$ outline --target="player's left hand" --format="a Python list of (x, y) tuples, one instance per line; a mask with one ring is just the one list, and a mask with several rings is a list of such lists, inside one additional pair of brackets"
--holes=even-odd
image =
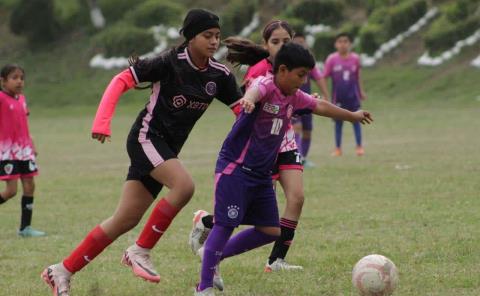
[(255, 108), (255, 104), (253, 104), (250, 100), (243, 98), (241, 99), (240, 99), (239, 103), (243, 108), (246, 114), (247, 113), (252, 113)]
[(371, 115), (368, 111), (359, 110), (359, 111), (354, 112), (354, 115), (356, 119), (355, 121), (361, 122), (363, 124), (367, 123), (368, 124), (372, 123), (373, 121), (373, 119)]
[(91, 134), (92, 139), (96, 139), (97, 140), (103, 144), (105, 141), (110, 142), (110, 136), (108, 135), (97, 133), (92, 133), (92, 136)]
[(361, 92), (360, 97), (361, 100), (363, 101), (367, 100), (367, 95), (365, 93)]

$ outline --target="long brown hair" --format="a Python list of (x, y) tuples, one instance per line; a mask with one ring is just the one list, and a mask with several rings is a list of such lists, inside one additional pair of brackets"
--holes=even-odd
[[(242, 37), (233, 36), (227, 38), (223, 41), (228, 49), (226, 60), (235, 65), (254, 65), (264, 59), (269, 57), (269, 52), (261, 46), (250, 40)], [(274, 31), (279, 28), (284, 28), (293, 39), (294, 32), (291, 26), (285, 21), (279, 20), (275, 20), (268, 23), (264, 28), (262, 32), (262, 37), (264, 42), (267, 43)]]

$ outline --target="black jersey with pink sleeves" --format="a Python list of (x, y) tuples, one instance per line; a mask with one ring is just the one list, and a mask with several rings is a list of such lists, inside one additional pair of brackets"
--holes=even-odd
[(153, 86), (149, 101), (139, 115), (132, 128), (129, 138), (131, 140), (137, 139), (141, 141), (152, 136), (161, 136), (171, 146), (172, 150), (178, 153), (186, 140), (195, 123), (203, 114), (215, 97), (229, 107), (233, 107), (242, 95), (233, 75), (226, 66), (210, 58), (206, 68), (200, 69), (191, 61), (188, 51), (184, 46), (177, 49), (173, 49), (156, 58), (149, 63), (141, 61), (129, 68), (137, 84), (144, 82), (152, 82)]

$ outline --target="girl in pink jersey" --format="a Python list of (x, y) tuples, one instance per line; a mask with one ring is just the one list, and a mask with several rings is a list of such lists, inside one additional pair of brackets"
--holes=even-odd
[(15, 196), (17, 191), (18, 179), (22, 181), (23, 193), (21, 204), (21, 224), (17, 235), (24, 237), (34, 237), (45, 236), (44, 232), (36, 230), (31, 227), (34, 189), (35, 186), (33, 178), (38, 172), (35, 161), (36, 150), (29, 133), (28, 124), (28, 110), (23, 92), (25, 72), (19, 65), (9, 64), (2, 68), (0, 75), (0, 180), (6, 181), (6, 187), (0, 194), (0, 205)]
[[(322, 95), (327, 98), (330, 97), (328, 91), (325, 79), (331, 76), (332, 82), (332, 94), (331, 99), (334, 104), (350, 111), (360, 110), (361, 102), (367, 98), (364, 92), (360, 77), (360, 61), (359, 56), (351, 51), (352, 43), (352, 39), (348, 33), (341, 33), (336, 36), (335, 43), (336, 52), (328, 56), (324, 66), (323, 77), (321, 84)], [(331, 156), (341, 156), (342, 152), (341, 148), (343, 121), (335, 120), (335, 149)], [(364, 153), (364, 149), (362, 143), (361, 125), (357, 123), (353, 123), (356, 145), (356, 154), (361, 157)]]
[[(284, 212), (280, 220), (281, 234), (275, 243), (271, 253), (265, 266), (265, 272), (285, 270), (302, 270), (301, 266), (288, 264), (284, 259), (294, 238), (295, 230), (299, 220), (304, 202), (303, 181), (303, 168), (301, 156), (297, 148), (293, 126), (289, 121), (288, 128), (282, 141), (272, 177), (280, 181), (287, 200)], [(290, 42), (294, 34), (293, 30), (286, 21), (276, 20), (265, 25), (262, 35), (263, 39), (263, 46), (261, 47), (248, 40), (235, 37), (226, 38), (225, 42), (230, 50), (226, 59), (235, 64), (246, 64), (250, 65), (246, 73), (243, 82), (246, 89), (258, 76), (264, 76), (273, 72), (272, 65), (277, 53), (284, 44)], [(209, 231), (213, 226), (213, 217), (201, 209), (194, 214), (193, 227), (189, 241), (192, 250), (195, 254), (203, 243)], [(218, 288), (222, 289), (221, 278), (215, 277), (215, 284)]]

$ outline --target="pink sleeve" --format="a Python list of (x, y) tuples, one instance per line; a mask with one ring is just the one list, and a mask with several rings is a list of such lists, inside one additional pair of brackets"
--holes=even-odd
[(261, 76), (257, 78), (252, 82), (250, 87), (255, 87), (258, 89), (260, 97), (259, 96), (259, 101), (261, 101), (265, 98), (267, 93), (269, 90), (271, 83), (271, 77), (267, 77)]
[(314, 68), (312, 69), (310, 73), (310, 77), (315, 80), (317, 80), (323, 77), (322, 76), (322, 75), (319, 69), (317, 68), (319, 67), (314, 66)]
[(331, 75), (333, 63), (333, 57), (330, 55), (327, 59), (325, 63), (322, 75), (323, 78), (329, 77)]
[(300, 90), (298, 90), (296, 94), (295, 105), (295, 110), (304, 109), (308, 109), (313, 110), (317, 104), (317, 100), (315, 98), (308, 94)]
[(93, 124), (92, 129), (92, 133), (97, 133), (105, 135), (111, 135), (110, 124), (114, 114), (116, 106), (121, 95), (128, 90), (135, 86), (135, 81), (132, 75), (130, 70), (127, 69), (120, 73), (115, 76), (110, 83), (106, 89), (103, 95), (96, 114)]

